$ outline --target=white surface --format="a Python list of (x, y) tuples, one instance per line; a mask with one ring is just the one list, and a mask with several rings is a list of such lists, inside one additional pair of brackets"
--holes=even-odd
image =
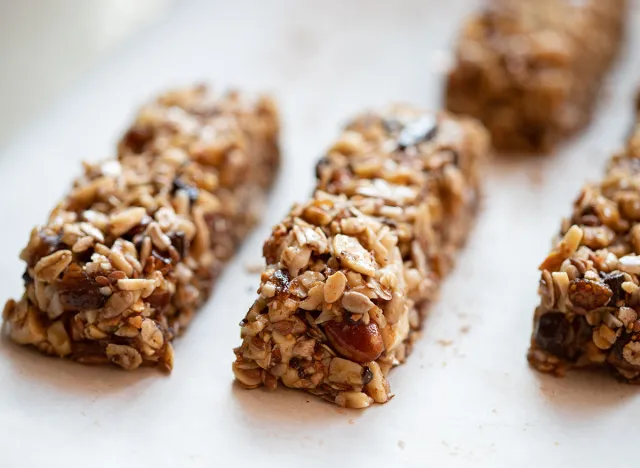
[[(305, 198), (312, 186), (315, 160), (336, 134), (339, 123), (355, 111), (392, 100), (408, 100), (427, 107), (438, 107), (442, 74), (436, 71), (454, 36), (463, 9), (475, 2), (465, 0), (388, 2), (326, 0), (314, 2), (252, 1), (216, 3), (181, 2), (173, 17), (114, 55), (0, 155), (1, 244), (0, 299), (19, 296), (23, 266), (17, 257), (33, 224), (42, 221), (79, 169), (79, 160), (107, 156), (137, 105), (156, 90), (199, 79), (274, 91), (283, 110), (285, 163), (265, 221), (224, 274), (213, 297), (176, 347), (176, 369), (169, 378), (149, 369), (130, 373), (108, 368), (92, 368), (45, 357), (2, 340), (0, 350), (0, 467), (47, 467), (331, 466), (533, 467), (625, 465), (640, 434), (640, 397), (638, 390), (597, 375), (575, 374), (561, 380), (539, 375), (528, 368), (525, 358), (538, 279), (536, 267), (584, 179), (597, 177), (609, 153), (621, 143), (630, 126), (640, 47), (629, 48), (613, 77), (615, 82), (590, 130), (549, 158), (498, 160), (490, 167), (484, 209), (474, 232), (425, 327), (425, 333), (407, 364), (393, 371), (390, 380), (396, 399), (363, 412), (343, 410), (293, 391), (245, 391), (232, 385), (232, 348), (240, 342), (237, 324), (252, 301), (258, 278), (245, 272), (244, 265), (258, 260), (263, 239), (293, 201)], [(637, 27), (629, 41), (640, 45)]]
[(50, 106), (55, 97), (70, 86), (95, 63), (141, 28), (147, 26), (166, 14), (172, 0), (24, 0), (17, 1), (0, 0), (0, 100), (2, 107), (0, 118), (0, 149), (13, 133), (24, 127), (33, 116)]

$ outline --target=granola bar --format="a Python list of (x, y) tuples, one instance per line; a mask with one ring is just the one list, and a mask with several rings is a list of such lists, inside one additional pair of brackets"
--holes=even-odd
[(389, 370), (406, 359), (417, 336), (428, 305), (436, 298), (440, 282), (451, 266), (455, 252), (465, 239), (479, 204), (480, 170), (487, 156), (489, 143), (488, 134), (477, 121), (441, 113), (426, 113), (407, 106), (395, 106), (379, 113), (365, 113), (351, 122), (317, 167), (317, 187), (310, 200), (294, 207), (283, 221), (275, 227), (263, 250), (267, 266), (262, 275), (257, 299), (241, 323), (242, 344), (234, 350), (236, 358), (232, 368), (238, 381), (247, 388), (263, 386), (274, 390), (281, 383), (288, 387), (301, 389), (345, 407), (360, 408), (391, 399), (387, 377)]
[(83, 175), (75, 181), (71, 190), (52, 212), (46, 225), (34, 228), (21, 258), (28, 264), (24, 275), (25, 293), (19, 301), (8, 300), (3, 313), (5, 330), (14, 341), (35, 347), (43, 353), (65, 357), (84, 363), (114, 363), (126, 369), (149, 365), (171, 370), (173, 366), (172, 340), (186, 327), (211, 290), (216, 277), (241, 240), (257, 220), (262, 200), (274, 177), (278, 164), (278, 119), (273, 102), (264, 96), (253, 100), (233, 92), (218, 96), (200, 85), (165, 93), (141, 109), (134, 123), (118, 144), (118, 158), (95, 164), (85, 163)]
[(561, 232), (562, 238), (540, 266), (542, 272), (539, 289), (541, 300), (534, 314), (534, 327), (528, 358), (531, 365), (540, 371), (562, 376), (568, 369), (589, 367), (602, 368), (631, 383), (640, 383), (640, 322), (638, 315), (640, 302), (640, 127), (637, 127), (625, 150), (613, 157), (609, 162), (604, 177), (599, 183), (585, 185), (575, 201), (571, 218), (563, 222)]
[(601, 83), (621, 45), (627, 6), (626, 0), (486, 0), (485, 8), (465, 23), (456, 48), (456, 62), (449, 76), (446, 94), (447, 108), (454, 112), (472, 115), (480, 119), (490, 130), (495, 147), (501, 150), (532, 151), (549, 151), (561, 140), (585, 126), (591, 118)]

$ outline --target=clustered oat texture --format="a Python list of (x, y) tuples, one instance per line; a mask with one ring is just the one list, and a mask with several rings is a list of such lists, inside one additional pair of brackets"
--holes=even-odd
[(278, 166), (278, 119), (274, 104), (266, 97), (251, 99), (232, 91), (219, 96), (201, 85), (165, 93), (141, 109), (134, 123), (119, 143), (117, 159), (95, 164), (85, 163), (82, 176), (75, 181), (71, 190), (52, 212), (47, 223), (34, 229), (21, 257), (26, 263), (24, 296), (18, 301), (9, 300), (3, 309), (4, 329), (15, 342), (35, 347), (42, 352), (88, 363), (114, 363), (126, 369), (149, 365), (171, 370), (173, 366), (172, 340), (183, 330), (210, 292), (215, 278), (257, 219), (263, 199)]
[(455, 251), (466, 238), (479, 203), (480, 170), (488, 154), (489, 135), (476, 120), (422, 112), (410, 107), (397, 105), (378, 113), (365, 113), (352, 121), (317, 166), (317, 186), (310, 200), (294, 207), (283, 221), (275, 227), (263, 250), (267, 266), (262, 274), (259, 295), (241, 323), (242, 345), (235, 349), (234, 373), (238, 381), (247, 388), (263, 386), (274, 390), (279, 383), (308, 392), (345, 407), (362, 408), (391, 399), (387, 375), (392, 367), (403, 362), (413, 346), (427, 306), (435, 299), (442, 278), (451, 267)]
[(569, 368), (593, 367), (607, 369), (627, 382), (640, 383), (640, 321), (638, 315), (640, 306), (640, 125), (622, 152), (613, 156), (601, 182), (584, 186), (574, 204), (572, 216), (563, 222), (560, 241), (539, 267), (542, 272), (539, 289), (541, 301), (535, 312), (533, 333), (528, 358), (533, 367), (541, 371), (561, 375)]
[(553, 148), (558, 142), (586, 125), (591, 117), (601, 83), (620, 47), (627, 10), (627, 0), (486, 0), (484, 9), (465, 23), (456, 48), (456, 62), (449, 76), (446, 100), (450, 111), (472, 115), (482, 120), (491, 132), (494, 145), (500, 150), (547, 151)]

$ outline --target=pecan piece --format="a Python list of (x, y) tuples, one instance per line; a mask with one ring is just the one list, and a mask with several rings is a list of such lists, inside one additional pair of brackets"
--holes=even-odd
[(572, 281), (569, 287), (569, 297), (573, 305), (588, 311), (606, 305), (610, 300), (613, 295), (612, 291), (607, 284), (594, 281), (587, 279), (581, 279), (579, 278)]
[(367, 324), (358, 321), (354, 324), (350, 324), (346, 322), (329, 321), (324, 326), (324, 330), (329, 340), (337, 352), (342, 356), (348, 359), (358, 362), (366, 362), (373, 361), (379, 357), (382, 352), (384, 347), (382, 337), (376, 324), (372, 321)]

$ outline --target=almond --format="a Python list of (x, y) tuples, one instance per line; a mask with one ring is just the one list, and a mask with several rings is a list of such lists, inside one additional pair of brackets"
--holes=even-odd
[(373, 361), (379, 357), (383, 350), (383, 340), (377, 325), (371, 320), (368, 325), (361, 322), (350, 324), (346, 322), (329, 321), (324, 326), (324, 330), (330, 342), (338, 353), (345, 358), (361, 363)]

